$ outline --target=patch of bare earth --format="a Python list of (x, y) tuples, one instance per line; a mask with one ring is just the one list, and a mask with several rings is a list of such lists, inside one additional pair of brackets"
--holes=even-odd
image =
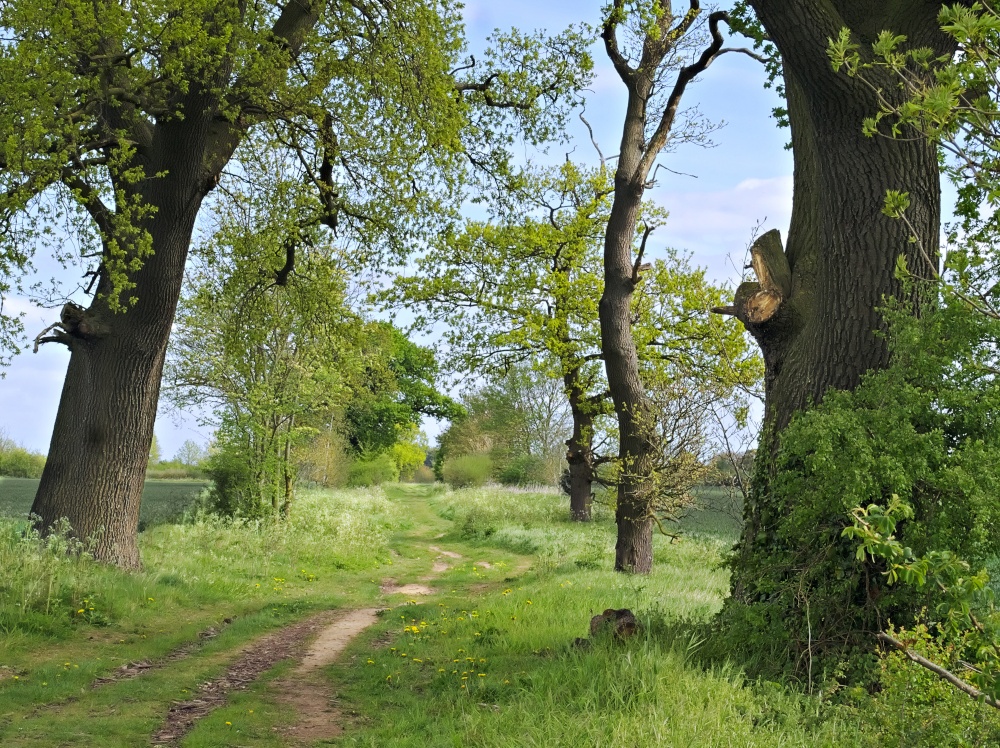
[(305, 649), (306, 641), (319, 630), (330, 624), (338, 611), (326, 611), (286, 627), (246, 645), (241, 651), (237, 659), (221, 677), (202, 684), (193, 698), (182, 702), (176, 702), (170, 707), (163, 725), (151, 740), (157, 746), (177, 745), (192, 728), (197, 721), (225, 703), (230, 692), (236, 690), (244, 690), (263, 673), (282, 661), (298, 655)]
[(352, 639), (377, 621), (377, 609), (362, 609), (348, 612), (323, 629), (310, 646), (299, 665), (287, 678), (275, 683), (279, 703), (290, 707), (298, 717), (298, 721), (284, 732), (296, 741), (306, 742), (332, 739), (344, 732), (343, 717), (329, 684), (319, 671), (336, 660)]
[(423, 584), (414, 584), (398, 585), (394, 579), (384, 579), (380, 586), (380, 591), (384, 594), (402, 594), (410, 596), (425, 596), (434, 594), (435, 590)]
[[(153, 744), (159, 746), (177, 745), (198, 720), (225, 703), (231, 690), (244, 690), (266, 671), (287, 658), (301, 657), (300, 663), (290, 675), (272, 684), (279, 703), (289, 707), (297, 716), (297, 722), (284, 730), (290, 741), (311, 742), (335, 738), (344, 731), (343, 717), (331, 686), (322, 676), (321, 669), (335, 661), (352, 639), (376, 622), (378, 610), (371, 608), (344, 612), (327, 611), (272, 633), (244, 647), (237, 660), (222, 677), (203, 684), (191, 700), (173, 703), (163, 725), (153, 737)], [(394, 579), (384, 579), (380, 587), (381, 593), (423, 596), (434, 594), (435, 590), (423, 584), (398, 585)], [(430, 579), (451, 567), (444, 559), (461, 559), (460, 554), (431, 546), (430, 550), (437, 554)], [(143, 663), (134, 666), (140, 673), (143, 669)]]
[(436, 546), (430, 546), (429, 549), (437, 553), (438, 555), (457, 560), (462, 558), (461, 554), (455, 552), (444, 550)]
[(433, 562), (430, 575), (424, 577), (419, 581), (429, 581), (451, 568), (451, 564), (445, 559), (456, 560), (463, 558), (460, 554), (450, 551), (444, 550), (436, 546), (430, 546), (429, 549), (437, 554)]

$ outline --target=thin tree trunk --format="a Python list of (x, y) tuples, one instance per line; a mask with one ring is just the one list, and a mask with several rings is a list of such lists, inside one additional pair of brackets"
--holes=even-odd
[(290, 515), (290, 509), (293, 499), (293, 484), (290, 464), (291, 444), (291, 434), (294, 427), (294, 414), (290, 418), (284, 446), (283, 472), (284, 488), (284, 497), (281, 510), (281, 517), (287, 520)]
[(571, 517), (574, 521), (589, 522), (592, 517), (592, 487), (594, 472), (593, 440), (594, 436), (594, 414), (589, 407), (580, 380), (580, 372), (578, 368), (567, 370), (564, 376), (564, 384), (568, 396), (573, 423), (573, 433), (567, 441), (567, 460), (569, 472), (570, 504)]
[(652, 568), (652, 522), (650, 503), (654, 480), (653, 465), (657, 448), (650, 405), (641, 379), (637, 353), (631, 330), (631, 302), (649, 226), (644, 234), (638, 257), (634, 261), (632, 253), (642, 201), (654, 162), (669, 139), (686, 86), (708, 67), (722, 49), (723, 40), (718, 26), (729, 19), (725, 12), (711, 12), (708, 21), (711, 43), (694, 62), (681, 68), (661, 110), (652, 112), (647, 109), (655, 86), (663, 86), (660, 67), (670, 60), (700, 11), (697, 3), (693, 1), (687, 14), (674, 16), (669, 3), (661, 7), (656, 30), (643, 38), (641, 57), (634, 68), (619, 49), (617, 27), (629, 13), (624, 0), (614, 0), (601, 32), (607, 54), (629, 92), (616, 168), (614, 197), (605, 236), (604, 257), (604, 291), (599, 304), (603, 356), (619, 426), (619, 476), (616, 515), (618, 530), (615, 570), (647, 574)]
[(633, 573), (649, 573), (652, 568), (652, 523), (648, 501), (648, 485), (651, 480), (650, 470), (654, 449), (649, 430), (652, 422), (648, 400), (640, 375), (637, 353), (631, 329), (631, 302), (634, 289), (632, 249), (642, 192), (637, 192), (631, 182), (616, 180), (616, 192), (606, 234), (604, 267), (605, 287), (599, 306), (603, 352), (609, 387), (615, 407), (619, 429), (619, 466), (616, 513), (617, 534), (615, 570)]

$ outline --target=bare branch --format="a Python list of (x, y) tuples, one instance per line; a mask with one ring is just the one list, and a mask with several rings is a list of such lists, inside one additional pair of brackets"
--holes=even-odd
[(695, 62), (681, 69), (663, 112), (660, 122), (646, 147), (636, 173), (636, 179), (645, 182), (653, 163), (664, 146), (671, 130), (679, 105), (688, 83), (709, 67), (722, 48), (724, 40), (719, 29), (719, 23), (723, 21), (728, 23), (729, 17), (725, 11), (716, 11), (709, 16), (709, 28), (713, 42), (706, 48)]
[(747, 48), (724, 48), (719, 50), (717, 57), (727, 53), (738, 53), (746, 55), (763, 64), (768, 64), (771, 60), (771, 58), (767, 56), (761, 55)]
[(647, 225), (644, 230), (640, 245), (635, 262), (634, 262), (631, 280), (633, 284), (638, 283), (639, 278), (639, 274), (643, 268), (642, 262), (648, 238), (657, 227), (654, 225)]
[[(46, 328), (34, 338), (33, 353), (37, 353), (39, 349), (40, 345), (51, 342), (61, 343), (69, 347), (71, 343), (72, 339), (69, 335), (62, 331), (62, 327), (61, 322), (56, 322)], [(60, 330), (57, 334), (50, 336), (46, 334), (54, 330)]]
[(584, 117), (584, 113), (582, 110), (578, 118), (583, 122), (587, 129), (592, 143), (599, 156), (602, 168), (606, 168), (606, 160), (597, 142), (592, 128), (588, 120)]

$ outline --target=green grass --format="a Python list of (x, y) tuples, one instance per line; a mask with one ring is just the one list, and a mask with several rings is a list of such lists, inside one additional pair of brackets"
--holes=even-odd
[[(207, 517), (182, 525), (159, 525), (139, 535), (145, 572), (130, 575), (63, 552), (67, 542), (58, 538), (45, 542), (23, 534), (17, 520), (0, 521), (0, 745), (135, 745), (143, 743), (159, 723), (171, 703), (226, 666), (247, 639), (315, 610), (370, 604), (378, 595), (378, 568), (407, 568), (413, 561), (390, 554), (389, 539), (412, 525), (409, 519), (379, 491), (302, 492), (290, 522), (280, 524), (227, 522)], [(128, 662), (154, 660), (181, 645), (200, 641), (198, 633), (209, 627), (225, 628), (225, 635), (158, 674), (91, 692), (86, 684)], [(116, 714), (120, 723), (114, 728), (100, 720), (84, 719), (91, 713)], [(117, 697), (121, 702), (112, 712), (104, 711)], [(230, 627), (221, 626), (226, 617), (235, 621)]]
[[(188, 524), (155, 526), (140, 536), (146, 572), (129, 575), (64, 555), (58, 540), (48, 544), (16, 533), (12, 520), (0, 526), (0, 742), (5, 746), (130, 746), (146, 744), (172, 702), (190, 698), (200, 684), (220, 674), (252, 638), (318, 609), (387, 606), (385, 615), (324, 672), (348, 722), (347, 732), (330, 743), (341, 746), (686, 746), (779, 747), (907, 745), (916, 720), (935, 713), (935, 703), (911, 705), (908, 687), (840, 707), (776, 683), (747, 682), (736, 663), (698, 664), (696, 653), (729, 587), (721, 559), (734, 538), (734, 525), (703, 509), (683, 521), (689, 525), (679, 542), (656, 537), (654, 573), (641, 578), (613, 573), (614, 524), (607, 507), (597, 507), (593, 523), (569, 522), (566, 498), (558, 494), (491, 488), (448, 491), (439, 486), (392, 486), (383, 491), (305, 491), (286, 524), (226, 522), (204, 516)], [(295, 715), (278, 700), (270, 685), (291, 670), (285, 662), (197, 724), (184, 746), (284, 746)], [(93, 690), (87, 684), (126, 662), (161, 658), (211, 625), (223, 631), (185, 657), (137, 679)], [(576, 637), (587, 637), (590, 617), (608, 607), (630, 607), (642, 622), (641, 634), (626, 643), (597, 639), (587, 648), (574, 647)], [(406, 584), (426, 577), (437, 554), (431, 544), (463, 555), (434, 582), (435, 596), (409, 601), (379, 593), (385, 576)], [(978, 745), (954, 729), (939, 745)]]
[[(206, 481), (147, 480), (145, 484), (140, 512), (140, 527), (145, 527), (174, 521), (181, 517), (208, 485)], [(0, 517), (27, 519), (39, 482), (37, 479), (0, 477)]]
[[(614, 528), (606, 509), (598, 509), (596, 522), (582, 525), (568, 521), (565, 497), (554, 494), (478, 489), (446, 493), (431, 499), (436, 512), (453, 524), (442, 541), (467, 553), (467, 558), (492, 562), (495, 552), (529, 553), (530, 566), (470, 595), (456, 579), (455, 592), (432, 602), (397, 607), (375, 631), (369, 632), (367, 656), (334, 665), (329, 675), (358, 716), (359, 728), (336, 743), (347, 746), (618, 746), (622, 745), (707, 746), (854, 746), (857, 725), (840, 719), (818, 719), (816, 702), (784, 689), (765, 689), (745, 683), (736, 666), (722, 664), (707, 671), (691, 662), (692, 634), (718, 610), (729, 583), (719, 555), (731, 542), (731, 535), (702, 533), (675, 543), (657, 538), (655, 573), (639, 579), (612, 572)], [(587, 637), (590, 617), (608, 607), (630, 607), (643, 621), (643, 634), (630, 642), (597, 641), (585, 651), (572, 645), (577, 637)], [(449, 576), (471, 573), (473, 562), (449, 572)], [(388, 635), (392, 641), (384, 647), (371, 646)]]

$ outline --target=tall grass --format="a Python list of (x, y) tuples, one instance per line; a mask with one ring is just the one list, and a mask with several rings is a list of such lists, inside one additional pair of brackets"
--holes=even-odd
[(279, 591), (292, 600), (304, 593), (302, 582), (336, 570), (371, 568), (387, 561), (389, 534), (407, 524), (398, 507), (387, 500), (379, 489), (347, 492), (304, 491), (287, 522), (230, 520), (203, 513), (194, 514), (181, 524), (156, 526), (140, 535), (140, 547), (147, 572), (126, 574), (94, 562), (83, 543), (71, 538), (64, 526), (43, 539), (23, 521), (0, 519), (0, 633), (67, 636), (74, 626), (85, 624), (102, 626), (132, 618), (154, 603), (183, 605), (225, 599), (235, 604)]

